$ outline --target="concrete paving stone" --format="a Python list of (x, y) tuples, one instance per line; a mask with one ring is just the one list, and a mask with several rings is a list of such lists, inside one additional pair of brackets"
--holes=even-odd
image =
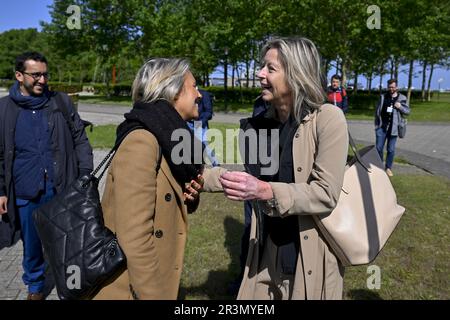
[(0, 261), (9, 261), (11, 262), (15, 260), (17, 256), (18, 255), (5, 255), (1, 257), (0, 256)]
[(12, 261), (7, 261), (2, 260), (1, 262), (0, 260), (0, 272), (7, 271), (9, 267), (12, 263)]
[(26, 300), (28, 295), (28, 291), (26, 290), (20, 290), (15, 300)]
[(17, 297), (20, 291), (19, 289), (7, 289), (5, 290), (1, 290), (0, 293), (0, 299), (5, 300), (15, 300)]
[(7, 287), (7, 289), (13, 289), (22, 290), (26, 290), (27, 287), (22, 283), (24, 282), (18, 283), (20, 282), (11, 282)]

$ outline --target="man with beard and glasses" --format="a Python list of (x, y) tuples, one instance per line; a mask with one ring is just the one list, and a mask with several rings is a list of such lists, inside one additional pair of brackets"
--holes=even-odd
[(28, 289), (28, 300), (41, 300), (45, 298), (44, 290), (45, 280), (45, 264), (41, 243), (35, 228), (31, 213), (36, 209), (53, 198), (80, 175), (89, 174), (93, 168), (93, 158), (92, 149), (87, 138), (83, 124), (70, 99), (65, 93), (50, 92), (47, 85), (49, 76), (47, 59), (41, 54), (36, 52), (26, 52), (16, 57), (15, 73), (16, 81), (9, 91), (9, 95), (0, 100), (0, 248), (12, 246), (21, 237), (23, 244), (23, 280)]

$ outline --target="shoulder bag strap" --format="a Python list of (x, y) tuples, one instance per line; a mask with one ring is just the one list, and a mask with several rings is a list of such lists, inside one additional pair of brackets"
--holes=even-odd
[[(100, 171), (103, 166), (104, 166), (103, 170), (97, 178), (100, 181), (106, 171), (110, 165), (115, 154), (120, 145), (127, 135), (131, 133), (132, 131), (140, 129), (145, 129), (145, 128), (141, 126), (137, 126), (132, 128), (118, 141), (117, 142), (111, 150), (94, 170), (91, 175), (94, 176)], [(157, 174), (159, 170), (161, 165), (162, 157), (162, 149), (160, 145), (159, 147), (159, 151), (157, 163), (156, 168), (155, 167)]]

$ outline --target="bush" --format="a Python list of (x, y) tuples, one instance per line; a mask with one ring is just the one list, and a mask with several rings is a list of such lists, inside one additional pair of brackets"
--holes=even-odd
[(15, 80), (0, 80), (0, 87), (3, 87), (8, 89), (14, 84)]
[(49, 82), (49, 89), (52, 91), (56, 91), (68, 93), (74, 93), (81, 92), (82, 90), (82, 85), (78, 84), (72, 84), (55, 82)]

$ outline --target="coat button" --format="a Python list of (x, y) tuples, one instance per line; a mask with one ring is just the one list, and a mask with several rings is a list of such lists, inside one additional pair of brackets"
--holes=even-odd
[(164, 235), (163, 234), (162, 230), (158, 230), (155, 232), (155, 236), (158, 238), (160, 238)]
[(304, 237), (304, 240), (308, 240), (308, 236), (306, 234)]
[(168, 192), (165, 196), (165, 200), (168, 202), (171, 201), (172, 195), (169, 193)]
[(311, 275), (312, 273), (312, 271), (310, 269), (308, 272), (308, 275)]
[(295, 138), (299, 138), (300, 134), (299, 136), (299, 133), (296, 133), (295, 136)]
[(302, 170), (301, 166), (300, 168), (299, 166), (297, 169), (298, 172), (301, 172)]

